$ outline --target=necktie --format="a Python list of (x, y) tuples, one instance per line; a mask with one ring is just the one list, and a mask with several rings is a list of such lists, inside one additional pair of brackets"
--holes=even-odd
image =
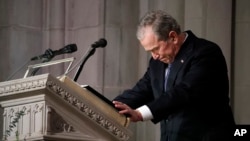
[(171, 64), (169, 64), (165, 71), (165, 76), (164, 89), (165, 93), (166, 91), (167, 85), (169, 73), (170, 73)]

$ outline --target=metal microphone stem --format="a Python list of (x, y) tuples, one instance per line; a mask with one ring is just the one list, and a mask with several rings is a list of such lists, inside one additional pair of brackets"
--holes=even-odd
[(90, 56), (91, 56), (95, 53), (96, 49), (97, 48), (91, 48), (91, 50), (89, 50), (89, 51), (83, 59), (80, 66), (78, 68), (76, 73), (74, 77), (74, 81), (76, 82), (82, 70), (84, 65)]
[[(35, 76), (35, 75), (38, 71), (40, 68), (36, 68), (31, 72), (31, 76)], [(43, 60), (42, 63), (48, 62), (53, 58), (47, 58)]]

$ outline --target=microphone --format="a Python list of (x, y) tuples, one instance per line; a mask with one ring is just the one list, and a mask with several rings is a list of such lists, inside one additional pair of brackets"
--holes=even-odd
[(58, 50), (52, 51), (54, 50), (48, 49), (46, 50), (44, 54), (37, 56), (31, 58), (31, 61), (35, 60), (39, 60), (43, 58), (51, 59), (52, 58), (57, 55), (68, 53), (72, 53), (76, 51), (77, 51), (77, 47), (76, 44), (70, 44)]
[(80, 66), (78, 68), (74, 77), (74, 81), (76, 82), (82, 70), (84, 65), (89, 58), (91, 56), (95, 53), (96, 49), (97, 48), (101, 47), (104, 48), (107, 44), (107, 43), (106, 39), (102, 38), (92, 44), (87, 53), (84, 57), (82, 61), (81, 62)]
[(91, 47), (93, 48), (97, 48), (101, 47), (104, 48), (107, 44), (107, 43), (106, 39), (102, 38), (92, 44)]

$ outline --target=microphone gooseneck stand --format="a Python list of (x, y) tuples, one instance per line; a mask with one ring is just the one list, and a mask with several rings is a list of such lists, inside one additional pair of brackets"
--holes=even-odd
[[(39, 58), (37, 59), (42, 59), (42, 63), (48, 62), (56, 55), (54, 55), (52, 50), (51, 49), (47, 49), (44, 54), (44, 57), (43, 58)], [(37, 73), (40, 68), (38, 68), (34, 69), (31, 73), (31, 76), (33, 76)], [(34, 56), (31, 60), (31, 61), (34, 60), (35, 57)]]
[[(77, 45), (75, 44), (69, 44), (64, 47), (58, 50), (54, 50), (54, 51), (50, 49), (47, 49), (44, 54), (37, 56), (31, 58), (31, 61), (38, 60), (42, 60), (42, 63), (48, 62), (52, 60), (52, 58), (56, 56), (57, 55), (68, 53), (72, 53), (76, 51), (77, 51)], [(34, 69), (31, 73), (31, 76), (33, 76), (37, 73), (40, 68), (38, 68)]]
[(84, 65), (90, 56), (91, 56), (95, 53), (96, 49), (97, 48), (102, 47), (102, 48), (106, 46), (107, 44), (107, 43), (106, 39), (102, 38), (92, 44), (87, 53), (86, 56), (85, 55), (81, 63), (81, 64), (78, 68), (76, 73), (74, 77), (74, 81), (76, 82), (82, 70)]
[(91, 56), (95, 53), (96, 49), (96, 48), (91, 47), (87, 54), (86, 55), (83, 59), (80, 66), (78, 68), (74, 77), (74, 81), (76, 82), (82, 70), (84, 65), (89, 58)]
[[(40, 68), (36, 68), (31, 72), (30, 76), (35, 76), (35, 75), (38, 71)], [(53, 58), (47, 58), (43, 60), (42, 63), (48, 62)]]

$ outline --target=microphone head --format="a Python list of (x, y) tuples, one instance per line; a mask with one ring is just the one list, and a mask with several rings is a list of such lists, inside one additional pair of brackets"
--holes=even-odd
[(106, 47), (107, 43), (106, 39), (102, 38), (100, 39), (90, 46), (93, 48), (103, 47), (102, 48)]
[(75, 44), (70, 44), (68, 45), (63, 48), (62, 47), (62, 52), (65, 53), (72, 53), (76, 51), (77, 51), (77, 45)]

